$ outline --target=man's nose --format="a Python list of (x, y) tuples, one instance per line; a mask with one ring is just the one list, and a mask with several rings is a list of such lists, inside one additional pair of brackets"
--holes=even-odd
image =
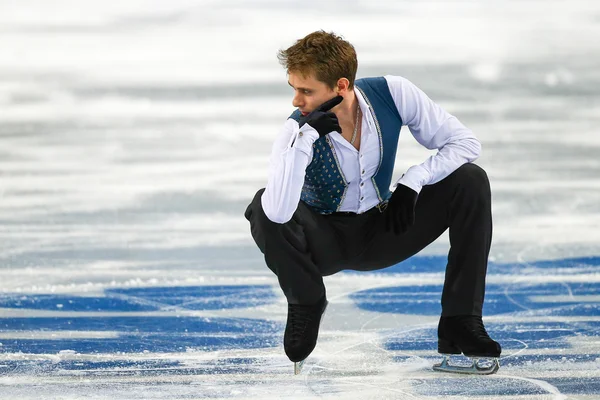
[(292, 103), (294, 107), (299, 108), (303, 106), (304, 105), (302, 99), (301, 95), (295, 93)]

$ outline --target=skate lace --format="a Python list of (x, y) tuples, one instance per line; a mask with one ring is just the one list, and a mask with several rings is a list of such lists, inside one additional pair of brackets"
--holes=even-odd
[(290, 318), (289, 322), (291, 326), (291, 337), (294, 339), (302, 336), (305, 331), (307, 326), (312, 320), (311, 315), (311, 307), (296, 305), (291, 308)]
[(475, 319), (470, 327), (471, 332), (477, 337), (479, 337), (489, 339), (489, 336), (483, 324), (482, 320), (478, 319)]

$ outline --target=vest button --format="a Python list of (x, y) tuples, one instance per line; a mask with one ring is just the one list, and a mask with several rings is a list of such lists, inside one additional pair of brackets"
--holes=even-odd
[(303, 135), (303, 133), (301, 132), (299, 132), (299, 136), (302, 137)]

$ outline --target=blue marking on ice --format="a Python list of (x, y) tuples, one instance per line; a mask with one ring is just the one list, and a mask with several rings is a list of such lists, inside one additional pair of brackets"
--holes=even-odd
[[(597, 336), (600, 331), (600, 322), (596, 321), (571, 323), (547, 321), (542, 323), (486, 323), (486, 328), (491, 336), (501, 344), (504, 350), (517, 350), (523, 348), (523, 341), (530, 350), (540, 348), (547, 349), (562, 349), (571, 348), (567, 338), (578, 336)], [(438, 327), (411, 332), (398, 337), (390, 337), (384, 345), (386, 349), (393, 351), (428, 350), (437, 351), (437, 328)], [(567, 353), (560, 356), (567, 356)]]
[[(26, 330), (39, 331), (95, 331), (104, 332), (121, 331), (131, 334), (155, 333), (182, 334), (187, 333), (191, 335), (197, 332), (212, 334), (221, 332), (236, 333), (261, 333), (266, 331), (266, 327), (271, 327), (273, 323), (262, 320), (233, 318), (170, 317), (136, 316), (111, 317), (100, 316), (93, 317), (77, 317), (73, 318), (59, 317), (13, 318), (0, 318), (0, 328), (4, 331)], [(257, 324), (253, 329), (247, 329), (250, 321)]]
[(282, 328), (280, 324), (263, 320), (219, 318), (171, 317), (96, 317), (62, 318), (1, 318), (0, 323), (0, 331), (6, 332), (15, 331), (76, 331), (80, 332), (93, 331), (99, 332), (112, 331), (119, 333), (117, 338), (110, 337), (70, 338), (57, 335), (56, 339), (2, 339), (2, 348), (4, 352), (20, 352), (37, 354), (44, 353), (54, 353), (65, 350), (72, 350), (79, 353), (115, 353), (119, 352), (132, 353), (147, 351), (152, 352), (181, 352), (189, 349), (216, 350), (239, 348), (253, 348), (272, 347), (278, 345)]
[[(582, 304), (580, 296), (595, 296), (600, 294), (600, 283), (571, 283), (567, 284), (547, 283), (531, 285), (525, 284), (493, 285), (487, 285), (484, 309), (484, 315), (495, 315), (523, 311), (548, 309), (560, 313), (560, 308), (564, 308), (569, 311), (562, 310), (566, 315), (577, 316), (595, 316), (600, 315), (600, 303), (593, 301)], [(426, 315), (441, 315), (441, 301), (442, 285), (424, 285), (422, 286), (402, 286), (378, 288), (356, 292), (350, 295), (359, 308), (375, 312)], [(536, 296), (569, 296), (571, 293), (579, 298), (575, 301), (542, 301)]]
[(7, 308), (71, 311), (79, 312), (124, 311), (136, 312), (139, 311), (154, 311), (158, 308), (153, 305), (135, 303), (128, 299), (123, 299), (111, 297), (87, 297), (56, 295), (11, 295), (0, 295), (0, 307)]
[(584, 377), (556, 377), (554, 378), (546, 378), (545, 381), (554, 386), (563, 394), (584, 395), (584, 398), (592, 394), (600, 394), (600, 381), (594, 377), (590, 378)]
[[(485, 316), (532, 310), (546, 310), (554, 315), (589, 316), (600, 316), (600, 303), (596, 301), (581, 303), (581, 296), (595, 296), (600, 294), (600, 283), (596, 282), (586, 283), (552, 283), (487, 285), (484, 312)], [(369, 311), (393, 313), (427, 315), (438, 315), (442, 312), (440, 302), (442, 289), (441, 285), (430, 285), (388, 287), (365, 290), (350, 295), (358, 307)], [(548, 261), (540, 261), (524, 264), (490, 264), (488, 272), (513, 275), (517, 273), (517, 269), (529, 268), (529, 270), (554, 268), (567, 271), (573, 268), (588, 268), (592, 271), (600, 271), (600, 257), (582, 257)], [(392, 267), (374, 272), (375, 273), (412, 273), (443, 272), (445, 268), (445, 257), (413, 257)], [(539, 297), (563, 295), (562, 301), (544, 301)], [(572, 295), (579, 298), (572, 301), (564, 299)]]
[[(502, 263), (488, 262), (488, 273), (508, 273), (512, 274), (521, 272), (526, 268), (538, 268), (542, 269), (555, 268), (571, 268), (600, 267), (600, 257), (596, 256), (568, 258), (557, 260), (549, 260), (533, 261), (526, 263)], [(420, 273), (436, 273), (445, 271), (447, 260), (447, 256), (418, 256), (413, 257), (394, 265), (380, 270), (370, 271), (370, 273), (385, 274)], [(349, 270), (342, 272), (348, 274), (361, 274), (365, 272)]]
[(213, 310), (252, 307), (268, 304), (274, 301), (275, 297), (273, 286), (265, 285), (246, 285), (244, 286), (194, 286), (172, 287), (158, 287), (123, 289), (113, 289), (105, 291), (109, 295), (126, 296), (135, 299), (159, 303), (163, 307), (167, 305), (190, 310)]
[[(181, 316), (113, 316), (99, 315), (76, 317), (44, 317), (0, 318), (0, 332), (37, 332), (50, 331), (57, 332), (55, 338), (3, 339), (1, 348), (4, 352), (53, 353), (65, 350), (71, 350), (81, 353), (181, 352), (190, 349), (215, 350), (237, 348), (261, 348), (279, 345), (281, 324), (263, 320), (236, 318), (208, 318)], [(55, 295), (38, 295), (6, 294), (0, 296), (0, 307), (68, 312), (82, 311), (89, 312), (117, 312), (205, 310), (228, 309), (259, 306), (272, 302), (275, 298), (272, 286), (250, 286), (236, 286), (156, 287), (106, 290), (106, 297), (86, 297)], [(96, 333), (86, 338), (85, 332), (116, 332), (117, 337), (101, 337)], [(60, 331), (75, 331), (85, 333), (72, 339), (66, 334), (61, 336)]]
[(155, 287), (116, 289), (109, 289), (104, 292), (105, 296), (101, 297), (88, 297), (42, 294), (44, 295), (6, 294), (0, 295), (0, 307), (44, 310), (113, 312), (118, 311), (155, 311), (169, 309), (202, 310), (213, 310), (252, 307), (267, 304), (273, 301), (275, 297), (272, 286), (249, 286), (195, 286), (173, 287)]
[[(118, 312), (169, 311), (176, 314), (167, 316), (117, 316), (99, 315), (43, 317), (0, 318), (0, 332), (54, 332), (57, 338), (2, 339), (2, 351), (8, 353), (53, 354), (67, 349), (84, 354), (97, 353), (110, 354), (147, 352), (151, 353), (263, 348), (281, 345), (282, 324), (258, 319), (212, 318), (177, 316), (177, 311), (231, 309), (260, 306), (275, 301), (272, 285), (214, 286), (123, 288), (105, 290), (104, 296), (88, 297), (66, 295), (0, 294), (0, 307), (65, 312)], [(580, 303), (582, 297), (600, 294), (600, 283), (586, 282), (563, 284), (559, 283), (488, 285), (484, 314), (488, 315), (518, 312), (533, 313), (539, 316), (600, 316), (600, 304), (595, 301)], [(566, 350), (571, 348), (569, 337), (597, 335), (600, 330), (600, 322), (568, 322), (545, 321), (541, 323), (486, 323), (491, 335), (501, 342), (506, 352), (523, 348), (525, 342), (529, 349), (541, 348)], [(350, 296), (360, 308), (383, 313), (407, 313), (421, 315), (440, 315), (441, 284), (382, 288), (357, 292)], [(64, 360), (45, 367), (49, 371), (101, 370), (105, 373), (144, 370), (144, 374), (161, 373), (162, 368), (182, 374), (215, 374), (240, 373), (240, 365), (249, 370), (257, 368), (255, 359), (226, 360), (212, 360), (210, 365), (183, 365), (167, 361), (149, 361), (145, 364), (116, 362), (79, 362), (70, 364)], [(437, 332), (434, 327), (391, 338), (383, 345), (390, 351), (437, 350)], [(594, 267), (600, 264), (600, 259), (594, 257), (528, 264), (546, 268)], [(409, 260), (413, 272), (433, 272), (445, 267), (440, 257), (416, 257)], [(594, 361), (597, 356), (581, 357), (563, 352), (559, 355), (575, 362)], [(515, 365), (539, 359), (523, 356), (509, 360)], [(495, 265), (496, 269), (512, 274), (508, 265)], [(69, 338), (67, 331), (81, 332), (77, 338)], [(25, 369), (27, 361), (21, 360), (14, 365)], [(115, 333), (117, 337), (102, 337), (101, 332)], [(558, 362), (556, 354), (542, 357)], [(0, 371), (12, 368), (9, 362), (4, 364)], [(578, 296), (575, 302), (568, 301), (568, 295)], [(520, 387), (519, 395), (529, 393), (526, 388)], [(43, 369), (38, 361), (32, 366)], [(559, 295), (560, 299), (548, 298)]]
[(58, 373), (62, 376), (69, 375), (77, 375), (81, 372), (93, 371), (94, 376), (149, 376), (190, 375), (215, 375), (249, 373), (257, 373), (262, 364), (262, 360), (255, 358), (240, 358), (234, 358), (188, 361), (186, 362), (156, 359), (131, 361), (125, 360), (95, 361), (69, 360), (62, 360), (57, 362), (52, 360), (5, 360), (0, 366), (0, 374), (13, 373), (33, 373), (37, 375)]

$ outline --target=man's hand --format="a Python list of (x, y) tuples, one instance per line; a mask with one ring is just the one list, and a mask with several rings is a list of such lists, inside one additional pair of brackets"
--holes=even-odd
[(398, 184), (389, 201), (386, 211), (387, 211), (386, 222), (386, 231), (393, 230), (394, 234), (398, 235), (405, 232), (414, 224), (415, 218), (415, 208), (418, 195), (419, 194), (412, 189), (402, 184)]
[(301, 128), (304, 124), (308, 124), (318, 132), (320, 137), (323, 137), (333, 131), (341, 132), (341, 128), (337, 116), (329, 110), (342, 102), (343, 97), (339, 95), (325, 102), (310, 113), (299, 120), (299, 125)]

